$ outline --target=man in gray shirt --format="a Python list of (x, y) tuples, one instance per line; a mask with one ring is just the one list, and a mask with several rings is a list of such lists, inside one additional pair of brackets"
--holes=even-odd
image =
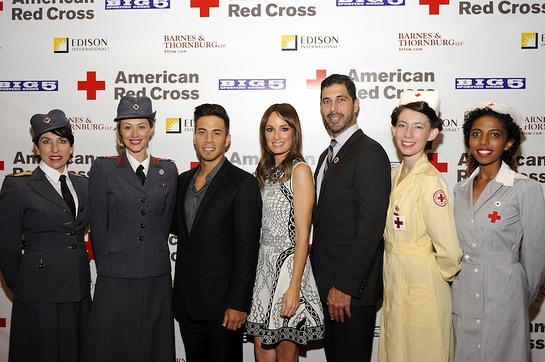
[(216, 104), (203, 104), (197, 107), (194, 114), (195, 130), (193, 141), (200, 165), (196, 168), (183, 173), (179, 176), (172, 233), (178, 236), (173, 298), (173, 311), (179, 323), (187, 361), (242, 361), (242, 329), (249, 311), (255, 277), (261, 225), (262, 202), (257, 180), (250, 174), (231, 164), (223, 155), (230, 144), (229, 118), (224, 108)]

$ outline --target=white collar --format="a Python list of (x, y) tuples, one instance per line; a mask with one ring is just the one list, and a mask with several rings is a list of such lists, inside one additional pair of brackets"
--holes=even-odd
[[(523, 179), (527, 177), (512, 170), (506, 163), (502, 161), (502, 164), (500, 168), (494, 179), (495, 181), (504, 185), (505, 186), (514, 186), (514, 179)], [(473, 172), (468, 179), (466, 179), (462, 186), (466, 186), (470, 180), (474, 179), (479, 173), (479, 168), (473, 171)]]
[(145, 160), (141, 162), (141, 163), (134, 158), (129, 152), (126, 152), (127, 158), (130, 164), (134, 171), (136, 171), (137, 167), (141, 164), (144, 168), (144, 174), (147, 175), (150, 161), (150, 156), (148, 151), (146, 149), (146, 154), (147, 156)]
[(65, 175), (68, 179), (68, 173), (67, 166), (69, 165), (65, 165), (64, 171), (62, 173), (57, 170), (52, 168), (49, 166), (42, 160), (39, 164), (40, 169), (54, 182), (58, 184), (60, 175)]

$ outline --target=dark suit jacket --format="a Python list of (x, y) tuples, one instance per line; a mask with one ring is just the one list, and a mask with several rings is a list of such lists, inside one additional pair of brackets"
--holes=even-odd
[(185, 219), (184, 202), (189, 185), (198, 169), (196, 168), (179, 175), (176, 206), (172, 232), (178, 236), (177, 252), (173, 298), (173, 308), (175, 315), (179, 315), (186, 307), (190, 317), (195, 320), (213, 320), (222, 319), (226, 308), (249, 312), (255, 278), (260, 234), (262, 208), (261, 197), (257, 181), (252, 175), (226, 161), (212, 180), (198, 209), (191, 232), (188, 231)]
[[(338, 152), (323, 178), (318, 201), (314, 211), (313, 230), (313, 242), (310, 255), (314, 274), (322, 301), (326, 301), (330, 288), (335, 287), (342, 292), (352, 296), (351, 305), (357, 307), (375, 305), (376, 301), (382, 297), (382, 268), (383, 246), (382, 240), (389, 197), (391, 180), (389, 160), (381, 145), (358, 130), (349, 139)], [(316, 177), (327, 153), (326, 150), (320, 157), (315, 174)]]
[[(77, 302), (90, 295), (90, 277), (89, 260), (84, 241), (84, 236), (89, 223), (90, 211), (87, 189), (88, 178), (70, 173), (69, 177), (77, 195), (79, 205), (77, 217), (74, 219), (69, 208), (63, 199), (47, 179), (41, 168), (37, 167), (32, 173), (28, 172), (7, 176), (4, 181), (0, 195), (0, 267), (8, 287), (13, 291), (15, 300), (23, 302), (40, 303), (58, 303)], [(21, 238), (22, 234), (24, 239), (25, 253), (21, 254)]]
[(123, 152), (118, 157), (98, 158), (92, 165), (89, 175), (89, 193), (92, 207), (91, 224), (91, 234), (98, 274), (110, 277), (125, 278), (142, 278), (170, 274), (171, 266), (168, 242), (170, 224), (173, 212), (178, 174), (176, 166), (172, 161), (151, 157), (147, 176), (144, 186), (139, 180)]

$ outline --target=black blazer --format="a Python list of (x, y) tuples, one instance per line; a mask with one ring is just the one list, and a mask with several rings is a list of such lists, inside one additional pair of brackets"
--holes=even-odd
[(176, 166), (172, 161), (151, 157), (147, 176), (144, 186), (139, 180), (123, 152), (119, 156), (95, 159), (89, 174), (89, 192), (92, 207), (91, 226), (91, 236), (98, 274), (110, 277), (127, 278), (142, 278), (163, 275), (171, 272), (170, 254), (168, 240), (175, 199), (176, 185), (178, 175)]
[(257, 181), (252, 175), (225, 161), (211, 182), (197, 212), (191, 231), (188, 231), (185, 219), (184, 202), (189, 185), (198, 169), (196, 168), (183, 173), (179, 177), (172, 234), (178, 235), (177, 252), (173, 296), (173, 310), (177, 317), (186, 307), (191, 318), (197, 320), (213, 320), (222, 319), (226, 308), (249, 312), (255, 278), (260, 234), (262, 207), (261, 197)]
[[(8, 176), (4, 180), (0, 196), (0, 268), (8, 287), (13, 291), (15, 300), (32, 303), (58, 303), (77, 302), (90, 295), (90, 278), (89, 259), (84, 240), (89, 222), (90, 210), (87, 189), (88, 178), (69, 172), (69, 177), (77, 195), (78, 201), (78, 213), (75, 219), (64, 200), (47, 179), (41, 168), (37, 167), (34, 171)], [(21, 240), (23, 236), (25, 245), (24, 254), (21, 253)]]
[[(314, 211), (313, 230), (313, 242), (310, 255), (314, 274), (322, 301), (326, 302), (330, 288), (335, 287), (342, 292), (352, 296), (351, 306), (373, 306), (382, 296), (382, 270), (383, 244), (382, 240), (389, 198), (391, 180), (389, 160), (382, 146), (358, 129), (340, 149), (324, 175), (317, 204)], [(327, 149), (320, 157), (315, 173), (315, 179), (327, 153)]]

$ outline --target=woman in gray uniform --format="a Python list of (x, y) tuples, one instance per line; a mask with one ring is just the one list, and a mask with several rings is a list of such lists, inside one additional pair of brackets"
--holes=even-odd
[(169, 230), (173, 212), (178, 173), (175, 164), (169, 160), (160, 159), (150, 156), (148, 146), (154, 130), (155, 117), (149, 97), (122, 97), (115, 117), (118, 146), (124, 150), (117, 156), (96, 159), (90, 171), (89, 188), (92, 209), (91, 222), (91, 233), (98, 275), (91, 314), (88, 348), (85, 353), (85, 361), (106, 362), (131, 361), (174, 362), (174, 321), (171, 309), (172, 291), (171, 265), (168, 242)]
[(516, 121), (521, 119), (509, 105), (485, 101), (466, 113), (463, 128), (465, 144), (469, 151), (467, 163), (469, 178), (458, 183), (454, 190), (454, 212), (460, 246), (464, 253), (461, 264), (461, 271), (452, 285), (453, 303), (453, 318), (455, 337), (455, 361), (528, 361), (530, 357), (528, 306), (536, 296), (545, 275), (545, 204), (542, 188), (539, 183), (517, 172), (515, 155), (521, 143), (522, 132)]
[(76, 362), (81, 358), (91, 303), (89, 259), (84, 240), (89, 222), (90, 210), (87, 189), (87, 178), (66, 170), (74, 149), (74, 138), (69, 121), (62, 110), (55, 109), (46, 114), (36, 114), (30, 120), (33, 132), (34, 152), (41, 158), (38, 167), (31, 172), (24, 172), (7, 176), (4, 181), (0, 195), (0, 269), (8, 287), (13, 293), (13, 301), (10, 339), (9, 362), (49, 361), (54, 362)]

